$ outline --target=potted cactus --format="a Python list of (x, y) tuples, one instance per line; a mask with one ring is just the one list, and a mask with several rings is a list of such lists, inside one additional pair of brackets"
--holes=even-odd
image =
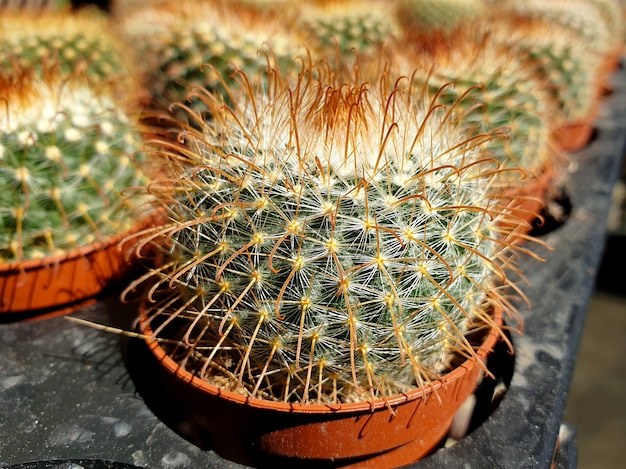
[(130, 231), (138, 230), (138, 219), (150, 217), (144, 196), (127, 199), (126, 189), (147, 183), (147, 179), (142, 170), (141, 139), (123, 95), (132, 79), (115, 58), (116, 49), (106, 50), (107, 35), (92, 34), (104, 31), (101, 17), (82, 13), (75, 16), (66, 10), (38, 15), (22, 11), (0, 17), (2, 50), (0, 54), (0, 98), (4, 105), (0, 119), (0, 313), (42, 312), (82, 301), (95, 295), (125, 272), (128, 260), (120, 250), (119, 243)]
[[(250, 465), (287, 458), (338, 464), (363, 461), (392, 467), (413, 461), (433, 448), (445, 433), (455, 412), (474, 387), (487, 352), (501, 332), (500, 314), (515, 320), (505, 268), (518, 235), (506, 226), (507, 212), (497, 209), (499, 164), (482, 151), (491, 136), (466, 134), (440, 104), (404, 78), (394, 79), (387, 73), (369, 85), (322, 68), (307, 68), (291, 80), (272, 70), (270, 86), (253, 88), (234, 83), (229, 106), (221, 96), (207, 92), (198, 95), (213, 116), (208, 122), (192, 112), (193, 126), (181, 123), (178, 138), (164, 142), (158, 157), (170, 160), (172, 177), (152, 182), (149, 191), (168, 212), (170, 223), (161, 229), (163, 260), (159, 266), (130, 285), (126, 293), (142, 291), (139, 327), (173, 386), (173, 393), (190, 406), (191, 425), (203, 441), (224, 456)], [(481, 331), (491, 338), (473, 343), (470, 336)]]

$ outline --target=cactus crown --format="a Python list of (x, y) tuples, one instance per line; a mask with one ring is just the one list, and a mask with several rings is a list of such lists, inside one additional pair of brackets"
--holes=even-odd
[(619, 0), (589, 0), (589, 3), (595, 8), (596, 8), (606, 27), (611, 37), (611, 41), (609, 47), (621, 47), (623, 42), (624, 28), (624, 15), (623, 8)]
[(371, 84), (336, 80), (331, 72), (304, 70), (295, 82), (284, 82), (272, 72), (272, 84), (263, 90), (245, 86), (245, 80), (235, 86), (246, 91), (227, 109), (219, 98), (207, 93), (202, 97), (214, 117), (200, 126), (182, 131), (179, 142), (169, 142), (174, 178), (150, 186), (170, 212), (171, 224), (161, 233), (171, 244), (169, 261), (153, 273), (156, 283), (147, 295), (154, 301), (149, 312), (155, 337), (179, 341), (169, 352), (187, 369), (212, 382), (251, 396), (302, 403), (365, 400), (391, 395), (423, 384), (445, 370), (453, 353), (473, 354), (465, 335), (485, 314), (486, 303), (502, 301), (494, 279), (508, 283), (501, 267), (510, 244), (490, 196), (497, 163), (482, 156), (481, 143), (489, 136), (467, 138), (459, 128), (446, 120), (446, 111), (415, 89), (402, 90), (386, 78)]
[(6, 107), (0, 115), (0, 260), (11, 262), (57, 254), (118, 232), (131, 224), (129, 204), (122, 195), (123, 190), (145, 181), (134, 163), (134, 153), (140, 146), (139, 138), (133, 131), (126, 113), (105, 89), (92, 86), (84, 75), (75, 75), (70, 79), (53, 67), (40, 72), (29, 68), (0, 72), (0, 98)]
[(602, 16), (602, 11), (594, 1), (584, 0), (529, 0), (524, 2), (510, 1), (505, 2), (505, 9), (516, 15), (547, 20), (551, 25), (556, 26), (562, 30), (567, 30), (576, 37), (583, 48), (588, 48), (596, 53), (604, 52), (613, 45), (611, 32), (606, 22), (606, 18)]
[(302, 28), (307, 39), (307, 43), (315, 56), (320, 55), (325, 58), (332, 57), (336, 48), (343, 58), (354, 57), (355, 51), (361, 56), (377, 51), (377, 47), (393, 35), (398, 33), (400, 28), (396, 16), (393, 2), (380, 1), (346, 0), (337, 1), (320, 0), (316, 1), (303, 2), (299, 15), (297, 28)]
[(421, 30), (440, 30), (451, 31), (461, 24), (475, 20), (478, 16), (482, 15), (487, 6), (485, 0), (398, 0), (400, 14), (405, 22), (407, 21)]

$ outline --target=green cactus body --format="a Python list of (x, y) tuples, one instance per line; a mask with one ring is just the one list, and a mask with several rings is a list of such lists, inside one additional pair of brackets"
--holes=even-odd
[(612, 47), (613, 40), (605, 18), (595, 2), (586, 0), (530, 0), (522, 2), (509, 0), (505, 5), (505, 10), (517, 15), (545, 20), (562, 29), (567, 29), (576, 36), (580, 46), (588, 48), (596, 53), (604, 53)]
[(124, 111), (106, 94), (99, 94), (82, 79), (67, 80), (49, 72), (43, 75), (28, 69), (20, 73), (0, 75), (0, 97), (6, 109), (0, 114), (0, 258), (4, 263), (55, 255), (123, 231), (134, 223), (132, 212), (133, 203), (123, 196), (124, 189), (146, 182), (135, 163), (133, 154), (140, 148), (141, 143)]
[[(505, 168), (522, 168), (531, 174), (535, 172), (540, 173), (550, 162), (551, 157), (549, 128), (546, 116), (542, 111), (548, 108), (545, 101), (540, 101), (542, 91), (536, 93), (532, 86), (539, 83), (517, 81), (505, 76), (499, 75), (481, 78), (477, 76), (472, 80), (445, 75), (435, 75), (428, 81), (433, 93), (437, 91), (438, 84), (453, 83), (453, 86), (446, 88), (442, 96), (442, 102), (449, 106), (456, 102), (456, 107), (460, 117), (475, 135), (499, 131), (506, 135), (506, 139), (494, 139), (488, 146), (491, 153)], [(520, 174), (506, 173), (502, 176), (518, 178)]]
[[(163, 2), (128, 12), (121, 19), (125, 38), (129, 44), (138, 49), (144, 81), (157, 105), (167, 108), (172, 102), (184, 102), (194, 87), (203, 87), (221, 91), (220, 76), (227, 76), (240, 69), (251, 76), (258, 76), (258, 71), (266, 69), (269, 61), (275, 66), (287, 68), (295, 66), (294, 58), (299, 50), (297, 37), (289, 33), (287, 27), (269, 13), (264, 12), (233, 3), (210, 0), (200, 1), (185, 0), (181, 1)], [(213, 67), (217, 73), (211, 73), (209, 67)]]
[[(550, 146), (549, 117), (555, 112), (549, 84), (532, 64), (520, 59), (517, 52), (493, 42), (480, 26), (467, 25), (456, 29), (455, 35), (443, 36), (425, 35), (403, 39), (404, 43), (409, 45), (392, 56), (404, 73), (414, 67), (418, 70), (416, 78), (428, 86), (432, 95), (439, 93), (441, 101), (453, 111), (460, 124), (476, 135), (500, 131), (506, 134), (507, 138), (494, 139), (486, 146), (503, 167), (526, 169), (531, 174), (539, 174), (548, 166), (553, 164)], [(520, 178), (519, 174), (505, 172), (501, 175), (506, 178)]]
[[(175, 177), (163, 185), (162, 199), (173, 223), (162, 233), (172, 244), (170, 262), (154, 273), (157, 283), (150, 292), (152, 324), (156, 337), (180, 342), (168, 350), (184, 367), (214, 383), (255, 397), (305, 403), (356, 401), (388, 396), (421, 385), (446, 370), (453, 352), (473, 353), (464, 336), (485, 313), (486, 302), (499, 302), (501, 287), (507, 283), (501, 269), (513, 234), (502, 233), (501, 216), (491, 212), (495, 165), (492, 159), (483, 160), (482, 145), (446, 120), (445, 112), (417, 93), (399, 91), (388, 84), (339, 83), (327, 78), (318, 81), (305, 74), (293, 84), (275, 83), (264, 92), (236, 100), (230, 112), (220, 112), (220, 103), (207, 97), (215, 116), (201, 130), (183, 131), (185, 145), (175, 151)], [(181, 151), (188, 161), (179, 165)]]
[(526, 60), (536, 68), (538, 74), (543, 77), (556, 108), (554, 113), (550, 118), (552, 128), (563, 123), (586, 119), (593, 115), (597, 101), (597, 75), (601, 57), (586, 47), (576, 33), (545, 20), (537, 18), (527, 18), (505, 15), (488, 22), (491, 34), (491, 40), (508, 48), (518, 54), (520, 60)]
[(399, 8), (404, 22), (413, 24), (413, 26), (423, 30), (434, 30), (451, 31), (461, 24), (473, 21), (483, 14), (487, 7), (486, 0), (399, 0)]
[(33, 68), (40, 72), (45, 68), (53, 65), (66, 75), (71, 75), (77, 70), (84, 74), (91, 81), (105, 81), (115, 83), (120, 94), (128, 91), (133, 86), (131, 70), (121, 50), (120, 45), (110, 33), (108, 19), (103, 13), (96, 9), (87, 8), (74, 13), (66, 9), (47, 12), (5, 12), (0, 17), (0, 68)]
[(382, 0), (369, 1), (363, 0), (343, 0), (338, 2), (328, 1), (317, 1), (303, 2), (299, 15), (297, 27), (303, 29), (308, 40), (307, 44), (316, 58), (327, 59), (334, 58), (337, 50), (343, 59), (354, 58), (356, 52), (361, 56), (376, 53), (381, 45), (400, 30), (393, 2), (389, 2)]

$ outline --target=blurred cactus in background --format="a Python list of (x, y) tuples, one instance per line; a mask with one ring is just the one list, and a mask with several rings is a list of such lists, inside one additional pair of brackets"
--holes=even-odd
[(0, 73), (0, 98), (4, 104), (0, 118), (0, 258), (7, 263), (62, 253), (124, 231), (137, 223), (135, 211), (144, 201), (127, 199), (126, 189), (147, 183), (140, 164), (142, 141), (133, 114), (131, 101), (135, 88), (133, 75), (126, 67), (121, 50), (116, 47), (116, 41), (107, 33), (106, 18), (93, 10), (76, 13), (64, 10), (36, 15), (24, 11), (9, 13), (0, 17), (0, 62), (4, 65)]
[[(195, 87), (204, 87), (219, 92), (225, 92), (220, 82), (222, 76), (226, 77), (237, 70), (241, 70), (250, 76), (257, 76), (259, 70), (265, 70), (268, 65), (290, 68), (296, 66), (294, 59), (299, 50), (299, 42), (289, 32), (289, 20), (279, 17), (272, 12), (228, 1), (212, 0), (184, 0), (180, 1), (164, 1), (140, 5), (136, 8), (118, 8), (116, 15), (120, 20), (124, 38), (130, 48), (136, 49), (136, 58), (144, 83), (157, 107), (167, 108), (174, 102), (184, 102)], [(192, 99), (196, 106), (201, 103)]]
[[(552, 99), (550, 84), (537, 68), (519, 56), (517, 51), (490, 40), (490, 33), (481, 25), (466, 24), (457, 28), (454, 34), (408, 33), (400, 41), (407, 46), (392, 55), (404, 71), (416, 66), (416, 79), (428, 86), (432, 96), (440, 92), (442, 100), (459, 119), (459, 125), (471, 129), (477, 134), (499, 131), (507, 135), (506, 139), (494, 139), (489, 146), (491, 154), (505, 167), (524, 168), (530, 170), (529, 177), (536, 171), (538, 175), (553, 158), (550, 146), (549, 117), (555, 113), (555, 105)], [(519, 173), (503, 173), (513, 179), (521, 178)]]
[(297, 16), (296, 28), (303, 31), (307, 46), (311, 51), (314, 57), (322, 59), (333, 59), (337, 53), (342, 60), (354, 58), (356, 53), (362, 57), (367, 55), (376, 54), (380, 46), (401, 30), (396, 13), (396, 3), (383, 0), (343, 0), (337, 1), (323, 0), (300, 1)]
[(16, 73), (0, 73), (0, 96), (6, 107), (0, 118), (0, 257), (6, 262), (43, 257), (66, 251), (123, 231), (135, 224), (133, 203), (125, 199), (124, 190), (146, 182), (136, 161), (135, 152), (141, 148), (141, 141), (125, 111), (105, 92), (90, 86), (84, 77), (68, 81), (62, 80), (54, 69), (35, 72), (30, 68)]
[(402, 21), (410, 24), (409, 28), (415, 28), (415, 32), (436, 30), (440, 31), (451, 32), (458, 26), (470, 22), (476, 22), (481, 20), (488, 7), (488, 0), (397, 0), (400, 18)]
[(492, 40), (510, 47), (536, 64), (540, 71), (550, 82), (553, 96), (558, 106), (558, 112), (552, 120), (557, 125), (595, 117), (599, 91), (603, 84), (602, 79), (603, 60), (615, 53), (616, 43), (624, 39), (612, 35), (621, 30), (621, 17), (607, 21), (607, 16), (598, 8), (594, 2), (549, 0), (544, 2), (504, 2), (496, 17), (492, 22)]
[(72, 13), (67, 7), (59, 10), (28, 12), (30, 11), (3, 12), (0, 18), (0, 67), (8, 69), (13, 67), (32, 68), (41, 74), (44, 67), (56, 67), (60, 73), (70, 75), (76, 72), (84, 74), (87, 79), (114, 84), (117, 95), (129, 95), (136, 91), (131, 65), (127, 60), (122, 45), (115, 36), (106, 14), (95, 8), (84, 8)]

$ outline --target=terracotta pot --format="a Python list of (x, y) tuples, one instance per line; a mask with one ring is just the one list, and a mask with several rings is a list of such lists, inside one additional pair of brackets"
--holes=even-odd
[(65, 307), (63, 311), (71, 312), (70, 304), (81, 304), (85, 300), (101, 292), (104, 288), (121, 279), (127, 272), (131, 264), (129, 249), (133, 246), (132, 242), (122, 243), (126, 237), (145, 228), (154, 219), (150, 218), (150, 222), (142, 222), (135, 228), (119, 235), (70, 251), (62, 255), (0, 265), (0, 313), (20, 313), (37, 310), (45, 314), (51, 309)]
[(571, 152), (580, 150), (586, 147), (591, 140), (594, 132), (593, 117), (586, 118), (562, 124), (552, 131), (552, 136), (553, 140), (559, 149), (566, 152)]
[[(147, 336), (146, 343), (161, 366), (165, 385), (171, 398), (175, 398), (182, 406), (187, 417), (184, 426), (191, 431), (193, 442), (204, 448), (211, 448), (223, 457), (237, 462), (254, 466), (275, 466), (288, 462), (298, 468), (308, 464), (314, 467), (398, 467), (415, 461), (432, 451), (447, 433), (456, 412), (474, 390), (484, 368), (482, 363), (498, 341), (499, 332), (495, 329), (489, 331), (479, 348), (475, 357), (469, 359), (431, 385), (405, 393), (369, 402), (329, 405), (315, 404), (307, 405), (270, 401), (248, 397), (216, 387), (184, 370), (168, 356), (157, 340), (153, 339), (148, 317), (142, 307), (139, 324), (140, 331)], [(502, 323), (502, 314), (499, 310), (495, 316), (497, 325)]]
[[(506, 191), (500, 201), (501, 206), (505, 208), (512, 216), (511, 221), (504, 224), (520, 233), (525, 234), (532, 230), (536, 223), (541, 223), (541, 215), (555, 188), (555, 168), (552, 166), (548, 166), (535, 170), (533, 176), (529, 176), (518, 183), (512, 183), (511, 188)], [(512, 224), (516, 226), (509, 226)]]
[(602, 96), (612, 93), (613, 89), (613, 85), (611, 83), (612, 76), (619, 67), (622, 59), (623, 48), (621, 45), (605, 55), (602, 60), (598, 72), (599, 95)]

